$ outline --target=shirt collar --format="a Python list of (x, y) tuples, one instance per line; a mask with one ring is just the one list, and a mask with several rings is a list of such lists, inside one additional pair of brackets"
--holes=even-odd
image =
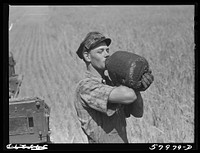
[[(85, 74), (87, 78), (91, 78), (95, 79), (104, 84), (106, 84), (106, 80), (103, 78), (102, 77), (100, 74), (94, 74), (87, 70), (85, 73)], [(106, 77), (106, 76), (105, 75), (105, 77)]]

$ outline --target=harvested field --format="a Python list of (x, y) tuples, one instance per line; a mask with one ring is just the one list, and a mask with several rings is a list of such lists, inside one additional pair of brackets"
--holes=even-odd
[(16, 61), (16, 73), (24, 75), (19, 97), (32, 97), (36, 96), (42, 98), (51, 108), (51, 116), (50, 120), (51, 136), (52, 141), (56, 143), (81, 143), (87, 142), (86, 138), (80, 128), (73, 103), (73, 98), (76, 85), (80, 80), (84, 74), (85, 68), (83, 61), (79, 60), (75, 52), (79, 46), (80, 43), (87, 33), (91, 31), (100, 31), (113, 40), (110, 47), (111, 54), (117, 50), (127, 50), (145, 56), (149, 62), (155, 78), (154, 82), (148, 90), (142, 93), (145, 108), (143, 118), (137, 119), (133, 117), (129, 118), (127, 128), (129, 141), (133, 143), (167, 143), (171, 142), (180, 143), (190, 143), (194, 142), (194, 49), (194, 6), (136, 6), (91, 7), (55, 6), (49, 7), (11, 7), (9, 19), (9, 24), (13, 24), (9, 34), (9, 49), (13, 54)]

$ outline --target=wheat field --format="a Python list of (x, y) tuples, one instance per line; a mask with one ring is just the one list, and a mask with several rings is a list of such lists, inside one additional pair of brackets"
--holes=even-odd
[(84, 62), (79, 60), (75, 52), (81, 42), (88, 32), (93, 31), (98, 31), (111, 38), (112, 40), (110, 47), (111, 54), (118, 50), (124, 50), (136, 53), (145, 57), (149, 62), (155, 78), (154, 82), (148, 90), (142, 93), (144, 101), (144, 116), (140, 118), (131, 117), (127, 119), (127, 126), (128, 138), (131, 143), (167, 143), (171, 142), (180, 143), (194, 143), (194, 50), (195, 46), (194, 41), (194, 6), (185, 6), (180, 6), (87, 6), (61, 6), (39, 7), (10, 7), (9, 24), (13, 23), (12, 28), (9, 32), (9, 51), (11, 51), (16, 61), (16, 74), (24, 74), (24, 77), (19, 95), (20, 98), (27, 97), (39, 97), (44, 100), (51, 108), (50, 124), (51, 132), (51, 139), (53, 143), (87, 143), (87, 140), (80, 128), (80, 124), (77, 119), (75, 109), (73, 103), (76, 85), (84, 75), (85, 67)]

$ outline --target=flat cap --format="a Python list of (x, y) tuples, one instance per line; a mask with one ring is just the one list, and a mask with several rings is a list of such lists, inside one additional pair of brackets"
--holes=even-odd
[(99, 44), (99, 43), (104, 42), (105, 42), (107, 46), (109, 46), (111, 42), (111, 39), (110, 38), (106, 38), (105, 36), (98, 32), (89, 32), (85, 38), (80, 45), (77, 51), (76, 52), (79, 57), (79, 58), (83, 59), (83, 54), (81, 54), (85, 51), (89, 51)]

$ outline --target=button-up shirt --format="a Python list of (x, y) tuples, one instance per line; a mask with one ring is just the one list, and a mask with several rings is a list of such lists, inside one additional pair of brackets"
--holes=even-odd
[(77, 86), (76, 90), (75, 107), (77, 112), (78, 118), (81, 124), (81, 127), (85, 134), (87, 135), (89, 143), (128, 143), (127, 135), (126, 130), (126, 117), (123, 104), (112, 103), (108, 102), (109, 95), (113, 89), (117, 87), (111, 86), (112, 82), (106, 76), (104, 80), (102, 77), (94, 75), (87, 71), (86, 74), (86, 78), (80, 81)]

